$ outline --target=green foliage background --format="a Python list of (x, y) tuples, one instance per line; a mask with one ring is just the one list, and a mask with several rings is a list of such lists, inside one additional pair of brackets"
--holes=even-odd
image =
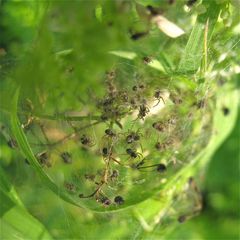
[[(0, 239), (239, 239), (240, 216), (239, 201), (239, 118), (238, 110), (239, 76), (234, 70), (239, 64), (239, 14), (236, 10), (239, 6), (237, 1), (200, 1), (188, 12), (183, 11), (183, 1), (176, 1), (175, 6), (169, 6), (168, 1), (130, 1), (97, 1), (1, 1), (0, 18), (0, 46), (2, 50), (0, 57), (1, 114), (0, 121), (7, 129), (8, 134), (1, 134), (0, 174), (1, 178), (0, 193), (1, 208)], [(187, 86), (187, 89), (193, 89), (203, 84), (202, 91), (206, 91), (205, 84), (212, 88), (213, 101), (211, 105), (213, 124), (211, 129), (214, 133), (207, 147), (194, 156), (194, 160), (167, 185), (159, 191), (153, 191), (143, 199), (136, 189), (129, 205), (125, 205), (122, 210), (113, 212), (101, 207), (106, 213), (98, 213), (89, 209), (97, 207), (93, 204), (72, 201), (67, 194), (47, 179), (45, 172), (39, 167), (30, 147), (24, 133), (21, 129), (19, 121), (23, 120), (18, 112), (22, 101), (26, 98), (30, 98), (34, 106), (34, 113), (53, 116), (57, 112), (61, 112), (77, 110), (84, 105), (78, 99), (90, 101), (88, 97), (89, 85), (98, 96), (104, 94), (104, 72), (117, 66), (119, 73), (119, 82), (122, 87), (130, 87), (137, 71), (147, 84), (149, 79), (158, 79), (160, 87), (167, 88), (169, 84), (160, 77), (167, 77), (173, 79), (173, 86)], [(176, 192), (180, 193), (189, 176), (195, 176), (203, 194), (204, 206), (200, 215), (182, 224), (178, 223), (168, 210), (172, 205), (181, 212), (184, 204), (173, 201), (168, 191), (176, 185)], [(135, 41), (130, 40), (129, 28), (139, 32), (148, 29), (148, 21), (142, 20), (141, 11), (148, 4), (163, 7), (166, 16), (185, 30), (186, 34), (176, 39), (171, 39), (159, 31), (156, 27), (152, 27), (148, 37)], [(204, 28), (208, 18), (209, 22), (208, 35), (209, 53), (207, 66), (203, 59)], [(9, 136), (16, 138), (21, 152), (9, 148), (6, 142)], [(151, 56), (157, 61), (157, 65), (143, 65), (142, 58), (146, 56)], [(154, 220), (158, 214), (166, 211), (167, 220), (154, 225)], [(225, 85), (218, 87), (206, 79), (213, 79)], [(228, 107), (230, 114), (224, 117), (222, 107)], [(228, 53), (223, 61), (217, 62), (222, 53)], [(90, 109), (94, 111), (93, 102), (87, 102)], [(32, 166), (24, 164), (26, 156)], [(46, 96), (47, 100), (43, 105), (40, 100)], [(195, 26), (191, 22), (199, 15)], [(61, 178), (61, 168), (58, 173), (57, 177)], [(16, 90), (20, 89), (19, 99)], [(105, 23), (114, 26), (108, 28)], [(224, 69), (226, 74), (221, 74)], [(74, 204), (67, 203), (64, 199)]]

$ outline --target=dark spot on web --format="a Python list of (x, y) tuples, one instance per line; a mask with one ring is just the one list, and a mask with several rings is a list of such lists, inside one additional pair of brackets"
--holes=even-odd
[(224, 115), (225, 116), (229, 115), (230, 111), (229, 108), (225, 107), (224, 108), (223, 106), (222, 111)]

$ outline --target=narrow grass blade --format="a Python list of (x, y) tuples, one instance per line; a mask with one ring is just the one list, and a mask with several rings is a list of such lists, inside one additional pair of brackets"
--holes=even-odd
[[(204, 45), (204, 36), (206, 23), (208, 26), (208, 32), (206, 41), (209, 42), (212, 33), (220, 11), (220, 5), (218, 4), (214, 1), (203, 1), (203, 4), (207, 2), (209, 5), (207, 9), (206, 13), (203, 14), (198, 16), (198, 17), (191, 33), (187, 44), (179, 65), (178, 72), (183, 73), (195, 73), (199, 68), (200, 67), (204, 52), (203, 53)], [(207, 44), (205, 41), (205, 46)]]
[[(14, 97), (14, 104), (12, 110), (11, 121), (11, 125), (14, 136), (15, 135), (17, 142), (20, 147), (21, 150), (24, 155), (28, 160), (39, 175), (44, 183), (54, 192), (58, 195), (63, 199), (75, 205), (79, 206), (79, 204), (74, 201), (71, 197), (71, 196), (67, 194), (64, 190), (60, 189), (46, 173), (42, 168), (41, 166), (34, 155), (23, 131), (20, 125), (17, 115), (17, 107), (18, 97), (19, 91), (17, 91)], [(80, 206), (83, 207), (85, 206)]]
[(1, 167), (0, 168), (0, 200), (1, 204), (0, 209), (0, 239), (29, 239), (36, 240), (34, 239), (42, 240), (47, 240), (52, 238), (44, 226), (35, 218), (30, 214), (26, 210), (18, 196), (15, 190), (5, 175)]

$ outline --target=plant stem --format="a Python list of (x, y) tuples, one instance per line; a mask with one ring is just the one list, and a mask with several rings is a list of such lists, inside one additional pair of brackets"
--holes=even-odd
[[(85, 116), (70, 116), (63, 114), (56, 114), (52, 115), (42, 114), (35, 113), (34, 112), (33, 117), (35, 117), (43, 119), (54, 120), (58, 120), (75, 121), (80, 121), (88, 119), (95, 120), (99, 120), (100, 118), (100, 116), (93, 116), (89, 115)], [(22, 112), (21, 112), (19, 113), (24, 113)]]
[(208, 49), (208, 30), (209, 20), (208, 18), (205, 25), (204, 36), (204, 69), (205, 73), (207, 69), (207, 65)]
[[(93, 120), (100, 120), (100, 116), (93, 116), (89, 115), (85, 116), (70, 116), (63, 114), (58, 114), (50, 115), (46, 114), (34, 113), (32, 114), (31, 112), (23, 111), (18, 111), (18, 114), (22, 115), (26, 115), (29, 114), (34, 118), (46, 119), (51, 120), (58, 120), (75, 121), (80, 121), (88, 119)], [(0, 109), (0, 111), (4, 112), (5, 113), (10, 115), (10, 112), (8, 110), (4, 109)]]

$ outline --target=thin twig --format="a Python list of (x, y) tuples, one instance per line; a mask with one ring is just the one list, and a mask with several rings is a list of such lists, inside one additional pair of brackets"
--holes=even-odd
[[(51, 115), (43, 114), (33, 113), (33, 115), (31, 116), (36, 117), (42, 119), (54, 120), (58, 120), (75, 121), (80, 121), (88, 119), (92, 118), (90, 119), (94, 120), (99, 120), (100, 118), (100, 116), (93, 116), (89, 115), (85, 116), (71, 116), (63, 114), (57, 114)], [(17, 112), (20, 114), (27, 114), (27, 112)]]

